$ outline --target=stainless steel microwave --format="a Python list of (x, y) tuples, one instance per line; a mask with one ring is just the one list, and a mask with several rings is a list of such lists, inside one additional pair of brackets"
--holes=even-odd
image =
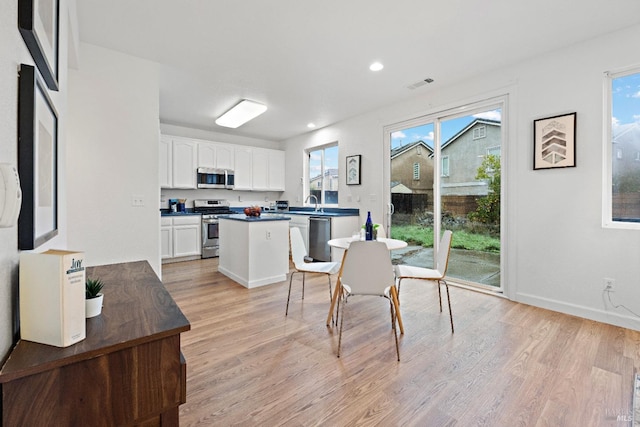
[(197, 170), (197, 188), (231, 189), (234, 189), (234, 170), (213, 168), (199, 167)]

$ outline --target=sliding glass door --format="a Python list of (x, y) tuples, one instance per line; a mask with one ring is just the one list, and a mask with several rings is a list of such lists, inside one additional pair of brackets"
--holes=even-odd
[(409, 242), (409, 247), (402, 253), (395, 254), (394, 262), (433, 268), (433, 254), (437, 249), (439, 238), (445, 229), (453, 230), (453, 243), (447, 276), (455, 282), (501, 290), (501, 207), (502, 185), (501, 174), (503, 135), (502, 102), (492, 104), (465, 107), (466, 114), (445, 114), (416, 119), (389, 131), (390, 151), (390, 196), (391, 206), (388, 217), (388, 225), (392, 236)]

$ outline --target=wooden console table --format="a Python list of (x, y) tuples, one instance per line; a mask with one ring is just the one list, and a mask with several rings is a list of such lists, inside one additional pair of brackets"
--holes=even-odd
[(135, 262), (87, 268), (87, 278), (99, 278), (105, 283), (103, 311), (101, 315), (87, 320), (86, 339), (69, 347), (61, 348), (20, 340), (10, 354), (0, 373), (0, 384), (2, 396), (2, 422), (4, 426), (62, 426), (113, 426), (118, 425), (171, 426), (179, 424), (178, 406), (186, 401), (186, 363), (180, 351), (180, 333), (190, 330), (190, 324), (147, 262)]

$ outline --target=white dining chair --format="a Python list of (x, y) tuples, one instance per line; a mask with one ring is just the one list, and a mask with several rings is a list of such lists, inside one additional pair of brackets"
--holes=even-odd
[[(398, 306), (397, 295), (394, 280), (394, 274), (389, 251), (385, 243), (376, 241), (354, 241), (350, 245), (345, 257), (340, 278), (343, 300), (341, 307), (339, 337), (337, 356), (340, 357), (341, 345), (345, 315), (345, 309), (349, 297), (358, 295), (383, 297), (389, 300), (392, 328), (394, 333), (397, 357), (398, 362), (400, 358), (396, 322)], [(367, 327), (363, 323), (360, 327)]]
[(335, 274), (339, 271), (340, 263), (334, 262), (306, 262), (305, 258), (307, 254), (300, 229), (293, 226), (290, 230), (290, 242), (292, 259), (294, 264), (295, 270), (290, 273), (290, 277), (289, 286), (285, 316), (287, 316), (291, 292), (292, 280), (295, 273), (302, 273), (302, 299), (304, 299), (305, 279), (306, 273), (311, 273), (326, 274), (329, 282), (329, 302), (332, 298), (332, 293), (331, 274)]
[(396, 265), (395, 268), (396, 277), (398, 282), (398, 295), (400, 292), (402, 279), (411, 279), (435, 282), (438, 286), (438, 290), (440, 309), (440, 313), (442, 310), (441, 284), (445, 286), (446, 290), (452, 333), (454, 332), (454, 327), (451, 308), (451, 304), (448, 284), (445, 278), (447, 271), (452, 239), (452, 233), (449, 229), (443, 232), (436, 257), (436, 268), (434, 269), (404, 265)]

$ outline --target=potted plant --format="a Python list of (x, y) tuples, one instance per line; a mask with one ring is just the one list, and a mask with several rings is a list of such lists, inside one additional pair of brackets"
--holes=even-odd
[(104, 285), (104, 283), (99, 279), (87, 279), (85, 289), (85, 300), (86, 318), (89, 318), (97, 316), (101, 313), (103, 301), (103, 295), (101, 291)]

